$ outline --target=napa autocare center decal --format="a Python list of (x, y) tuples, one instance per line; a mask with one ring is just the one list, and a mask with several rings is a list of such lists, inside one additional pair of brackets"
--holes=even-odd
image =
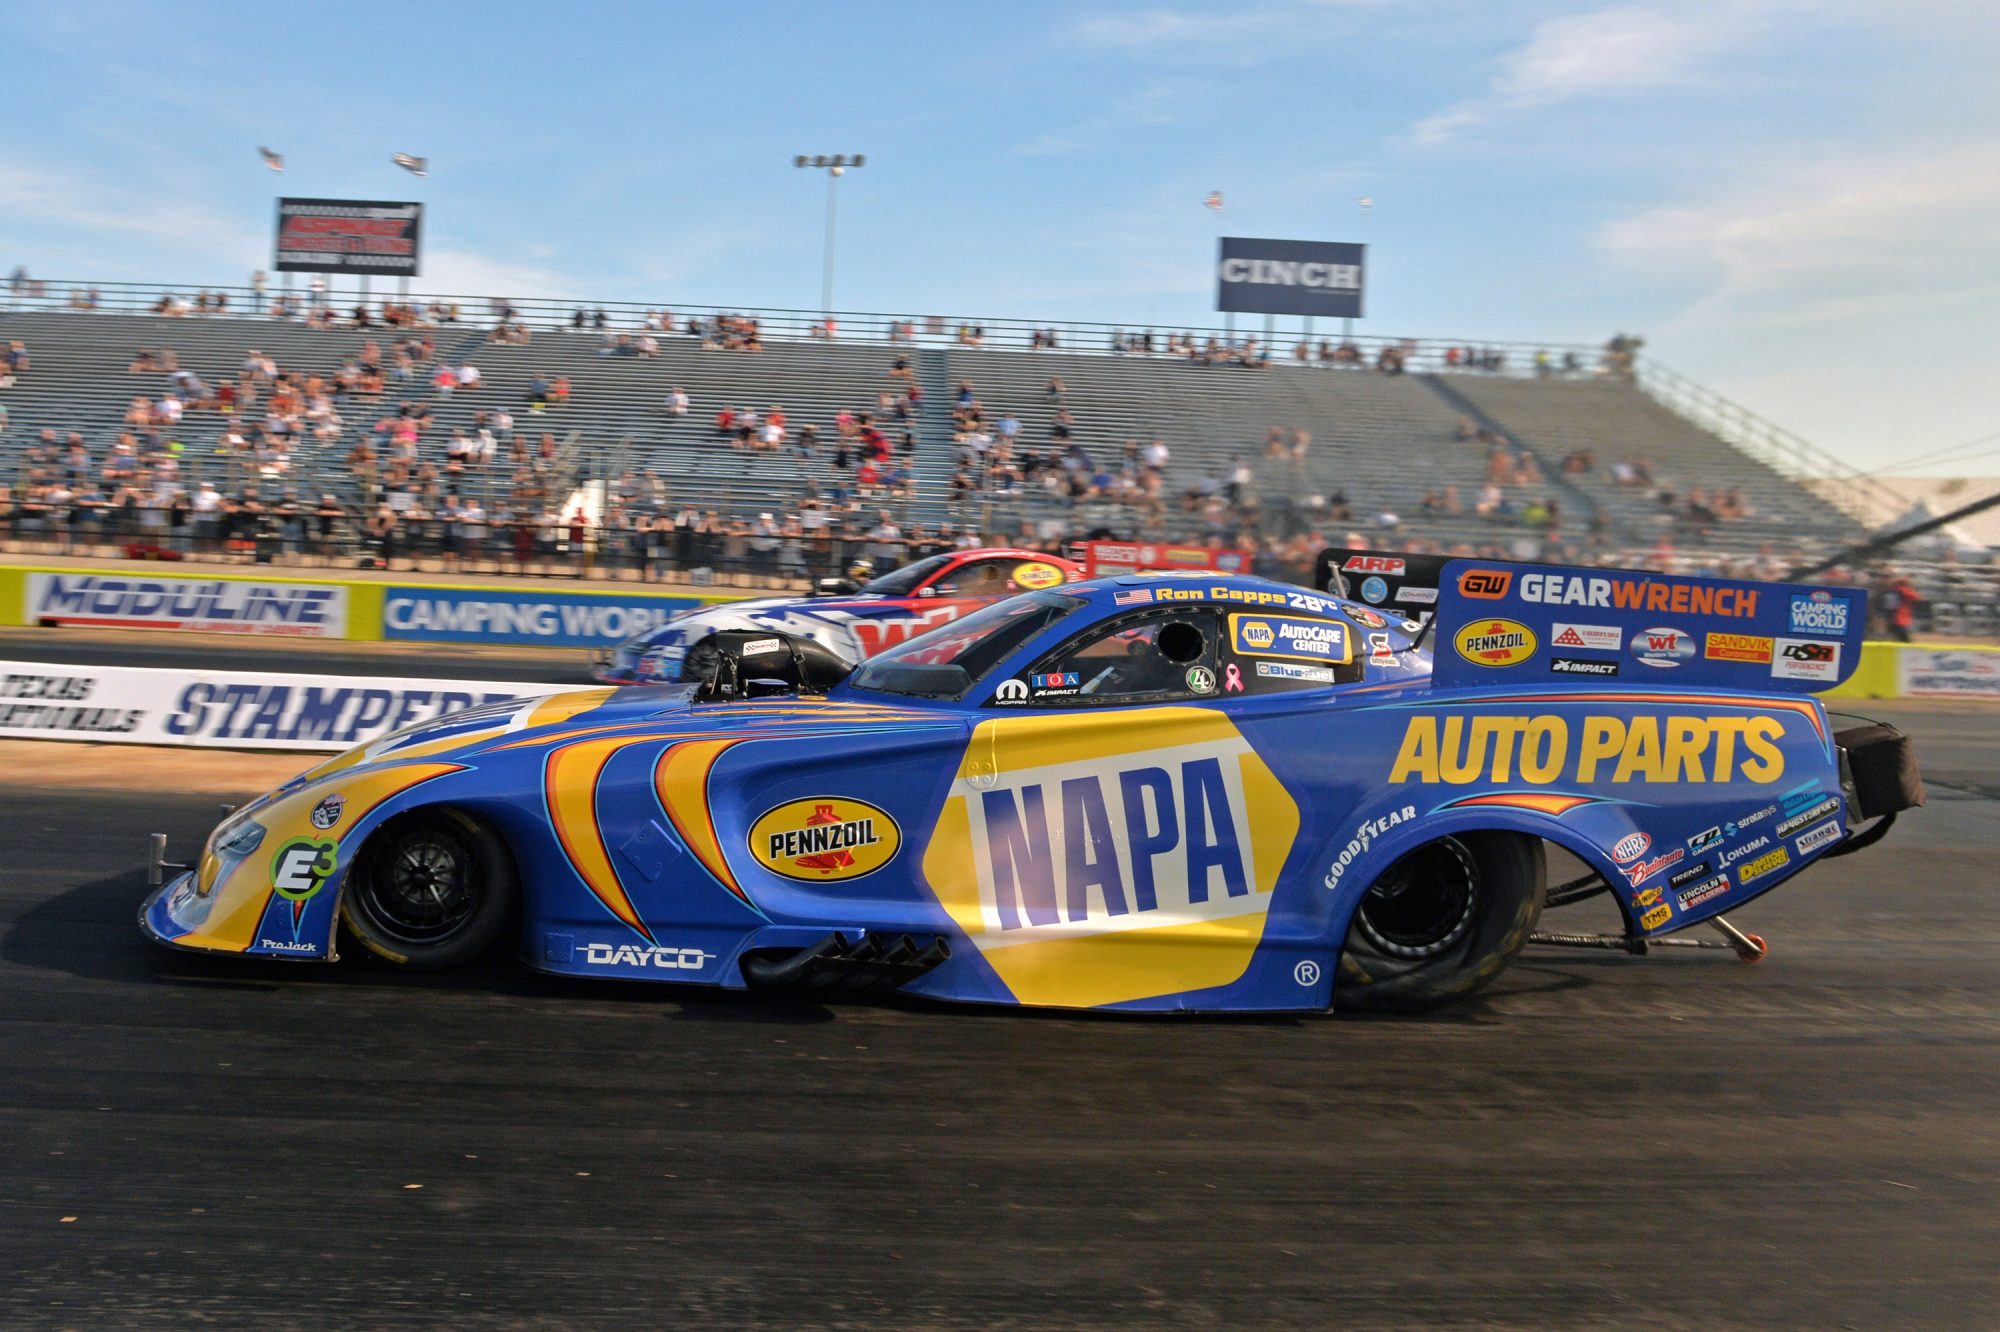
[(1866, 594), (1862, 589), (1701, 578), (1633, 570), (1502, 563), (1460, 559), (1444, 565), (1438, 590), (1439, 643), (1434, 656), (1434, 677), (1441, 686), (1579, 682), (1583, 680), (1629, 689), (1726, 687), (1754, 691), (1817, 693), (1845, 680), (1859, 663)]
[(383, 593), (380, 636), (385, 640), (593, 647), (614, 645), (660, 625), (675, 614), (722, 598), (683, 595), (473, 587), (390, 585)]
[(37, 571), (27, 572), (19, 620), (29, 625), (187, 630), (265, 636), (341, 639), (348, 636), (349, 602), (347, 588), (338, 584), (276, 579), (156, 576), (82, 570), (73, 572)]
[(231, 748), (340, 751), (392, 731), (478, 705), (562, 692), (570, 686), (533, 682), (489, 682), (110, 667), (54, 666), (40, 663), (0, 662), (0, 737)]

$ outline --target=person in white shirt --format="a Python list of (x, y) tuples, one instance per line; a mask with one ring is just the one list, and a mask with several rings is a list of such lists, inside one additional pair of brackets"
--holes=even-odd
[(477, 389), (481, 383), (481, 374), (472, 363), (468, 362), (460, 366), (457, 372), (458, 386), (463, 389)]
[(683, 387), (676, 386), (668, 396), (666, 400), (666, 406), (668, 413), (677, 418), (686, 416), (690, 409), (690, 399)]
[(183, 410), (183, 402), (170, 390), (159, 400), (156, 410), (158, 416), (168, 425), (178, 425), (182, 418)]

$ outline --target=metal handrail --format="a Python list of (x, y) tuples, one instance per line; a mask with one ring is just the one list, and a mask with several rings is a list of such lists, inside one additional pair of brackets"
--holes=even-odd
[(1670, 410), (1715, 435), (1796, 483), (1815, 482), (1814, 491), (1868, 528), (1893, 520), (1907, 506), (1901, 497), (1874, 478), (1733, 401), (1648, 358), (1638, 360), (1635, 380), (1641, 389)]

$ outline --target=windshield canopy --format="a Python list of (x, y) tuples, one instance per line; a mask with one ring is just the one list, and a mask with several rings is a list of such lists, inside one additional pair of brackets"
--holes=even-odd
[(1023, 594), (988, 606), (950, 624), (918, 636), (865, 662), (849, 679), (850, 686), (890, 693), (938, 698), (958, 698), (1045, 629), (1089, 603), (1083, 599), (1050, 591)]

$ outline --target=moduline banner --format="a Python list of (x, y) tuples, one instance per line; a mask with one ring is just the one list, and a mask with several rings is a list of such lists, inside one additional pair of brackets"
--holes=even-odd
[(27, 623), (117, 628), (158, 628), (275, 636), (343, 638), (347, 630), (348, 592), (340, 585), (246, 579), (167, 577), (77, 572), (28, 574), (22, 619)]
[(495, 643), (593, 647), (611, 646), (660, 624), (680, 611), (708, 604), (707, 599), (689, 596), (569, 592), (535, 589), (518, 591), (483, 588), (397, 586), (385, 591), (382, 613), (382, 638), (389, 640)]
[(1219, 311), (1358, 318), (1362, 316), (1366, 246), (1360, 244), (1257, 238), (1223, 237), (1217, 269)]
[(299, 198), (279, 198), (274, 266), (279, 271), (294, 271), (415, 276), (419, 273), (422, 203)]
[(559, 684), (277, 674), (144, 668), (55, 666), (41, 663), (0, 662), (0, 737), (226, 748), (339, 751), (397, 729), (481, 704), (545, 696), (574, 687)]

